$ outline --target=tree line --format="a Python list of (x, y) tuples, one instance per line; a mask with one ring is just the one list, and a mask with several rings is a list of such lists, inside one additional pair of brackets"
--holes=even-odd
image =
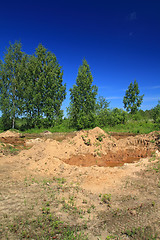
[[(16, 127), (16, 120), (21, 118), (25, 119), (24, 124), (25, 129), (46, 127), (46, 128), (55, 126), (63, 121), (63, 112), (61, 109), (62, 104), (66, 96), (66, 84), (63, 83), (63, 71), (57, 60), (56, 56), (45, 48), (42, 44), (39, 44), (33, 55), (28, 55), (22, 51), (22, 44), (19, 42), (15, 42), (14, 44), (10, 44), (6, 51), (3, 61), (0, 61), (0, 109), (2, 113), (1, 121), (1, 125), (4, 130)], [(124, 107), (126, 111), (117, 108), (113, 109), (109, 109), (109, 102), (103, 97), (97, 98), (98, 91), (98, 87), (93, 84), (93, 79), (88, 62), (84, 59), (81, 66), (79, 68), (76, 82), (70, 90), (70, 104), (67, 110), (69, 126), (78, 129), (91, 128), (97, 125), (102, 127), (108, 124), (116, 125), (115, 124), (125, 123), (128, 111), (132, 115), (136, 114), (143, 101), (143, 95), (139, 95), (139, 89), (136, 80), (130, 84), (123, 99)], [(160, 116), (159, 102), (153, 114), (156, 122), (157, 120), (157, 112)]]
[(26, 120), (26, 127), (30, 128), (39, 127), (43, 125), (46, 127), (54, 125), (55, 121), (60, 121), (63, 115), (61, 108), (62, 103), (65, 98), (66, 94), (66, 86), (63, 82), (63, 73), (62, 68), (59, 64), (54, 54), (48, 51), (40, 44), (36, 49), (34, 54), (30, 56), (22, 52), (22, 46), (20, 42), (16, 42), (10, 45), (6, 52), (4, 56), (4, 62), (1, 61), (0, 66), (0, 109), (2, 113), (2, 122), (4, 129), (15, 128), (15, 118), (23, 116)]

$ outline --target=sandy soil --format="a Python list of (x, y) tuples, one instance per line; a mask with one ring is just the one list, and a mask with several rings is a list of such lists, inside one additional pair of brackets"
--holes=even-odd
[[(115, 137), (105, 133), (103, 130), (98, 127), (88, 131), (80, 131), (68, 137), (65, 135), (64, 141), (55, 141), (50, 133), (48, 139), (45, 134), (33, 139), (28, 139), (10, 131), (0, 134), (1, 146), (0, 170), (1, 192), (0, 199), (1, 235), (1, 239), (21, 239), (19, 235), (11, 233), (7, 227), (8, 222), (12, 222), (16, 215), (23, 215), (26, 210), (26, 206), (24, 206), (24, 200), (34, 207), (31, 211), (33, 215), (38, 212), (35, 202), (39, 202), (41, 198), (40, 194), (43, 186), (39, 183), (46, 179), (45, 199), (48, 191), (55, 188), (55, 179), (66, 179), (54, 192), (56, 199), (52, 205), (52, 210), (58, 217), (72, 225), (83, 225), (85, 221), (88, 226), (82, 230), (88, 235), (88, 239), (160, 239), (160, 178), (160, 155), (159, 151), (160, 145), (160, 132), (155, 132), (145, 135)], [(3, 150), (3, 144), (9, 144), (15, 147), (21, 146), (24, 150), (20, 151), (18, 155), (10, 154), (6, 156)], [(71, 195), (77, 209), (81, 209), (83, 213), (83, 218), (81, 215), (71, 214), (72, 210), (71, 205), (69, 211), (63, 211), (64, 203), (70, 204)], [(27, 188), (25, 183), (27, 178), (28, 183)], [(134, 233), (133, 229), (138, 229)], [(26, 147), (32, 147), (25, 150)]]

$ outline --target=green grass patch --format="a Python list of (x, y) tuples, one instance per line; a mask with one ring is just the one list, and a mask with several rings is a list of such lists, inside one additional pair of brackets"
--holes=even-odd
[(132, 239), (142, 239), (155, 240), (159, 239), (157, 237), (157, 235), (150, 226), (146, 226), (148, 227), (140, 227), (136, 228), (128, 229), (126, 231), (125, 230), (123, 234), (124, 234), (128, 237)]
[(9, 231), (14, 235), (15, 239), (43, 239), (48, 240), (53, 239), (74, 240), (84, 240), (88, 239), (81, 231), (81, 227), (79, 226), (70, 226), (62, 221), (58, 218), (50, 213), (49, 208), (46, 208), (49, 210), (46, 210), (42, 209), (42, 214), (36, 217), (36, 218), (32, 216), (20, 217), (15, 218), (13, 222), (10, 224), (8, 226)]
[(106, 132), (124, 132), (140, 134), (147, 134), (153, 131), (157, 131), (158, 129), (156, 125), (151, 121), (145, 122), (147, 121), (136, 121), (130, 120), (125, 124), (120, 124), (113, 127), (109, 126), (104, 127), (103, 130)]
[(23, 131), (26, 133), (37, 133), (37, 134), (41, 133), (45, 131), (49, 131), (53, 133), (58, 132), (66, 133), (76, 131), (76, 129), (72, 128), (68, 128), (62, 125), (58, 125), (60, 126), (56, 126), (51, 128), (34, 128)]

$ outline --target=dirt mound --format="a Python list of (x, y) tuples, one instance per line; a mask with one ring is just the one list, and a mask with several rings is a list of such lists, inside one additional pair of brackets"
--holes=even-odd
[(9, 137), (20, 137), (20, 133), (13, 131), (7, 130), (6, 132), (0, 133), (0, 137), (6, 137), (4, 138)]
[[(32, 148), (26, 151), (22, 151), (19, 155), (19, 160), (23, 162), (27, 161), (30, 169), (37, 169), (37, 171), (46, 171), (51, 173), (55, 171), (63, 164), (65, 168), (70, 168), (72, 165), (89, 167), (90, 166), (105, 166), (103, 167), (112, 166), (118, 166), (128, 162), (133, 162), (136, 160), (149, 156), (157, 150), (156, 139), (156, 135), (152, 134), (151, 136), (145, 135), (139, 135), (135, 137), (128, 137), (124, 139), (120, 139), (118, 140), (112, 137), (99, 128), (96, 128), (91, 130), (85, 131), (81, 131), (77, 132), (76, 136), (72, 138), (67, 138), (61, 142), (51, 139), (44, 140), (38, 139)], [(29, 144), (33, 145), (33, 141), (31, 139)]]
[(31, 147), (38, 144), (38, 143), (43, 142), (43, 140), (39, 138), (35, 138), (37, 139), (30, 139), (25, 142), (25, 146), (30, 147)]

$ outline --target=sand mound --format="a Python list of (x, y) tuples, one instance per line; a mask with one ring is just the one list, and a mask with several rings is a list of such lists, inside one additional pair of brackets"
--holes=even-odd
[[(85, 131), (79, 131), (75, 137), (66, 139), (61, 142), (51, 139), (41, 141), (40, 142), (38, 138), (35, 145), (31, 149), (23, 151), (19, 154), (19, 161), (27, 161), (29, 165), (29, 168), (42, 170), (48, 172), (57, 171), (58, 168), (63, 165), (63, 168), (71, 168), (68, 164), (72, 165), (73, 162), (74, 165), (89, 166), (94, 165), (103, 166), (107, 166), (108, 162), (117, 162), (122, 161), (127, 162), (126, 159), (140, 158), (145, 157), (150, 155), (157, 150), (156, 139), (155, 135), (151, 136), (145, 135), (139, 135), (135, 137), (128, 137), (125, 139), (121, 139), (117, 140), (109, 135), (99, 128), (96, 128), (91, 130)], [(80, 161), (81, 160), (82, 164), (78, 163), (76, 165), (75, 161)], [(30, 141), (31, 145), (34, 141)]]
[(35, 138), (37, 139), (30, 139), (25, 142), (25, 146), (29, 147), (39, 144), (41, 142), (43, 142), (43, 140), (39, 138)]
[(7, 130), (6, 132), (0, 133), (0, 137), (20, 137), (20, 133), (13, 131)]

